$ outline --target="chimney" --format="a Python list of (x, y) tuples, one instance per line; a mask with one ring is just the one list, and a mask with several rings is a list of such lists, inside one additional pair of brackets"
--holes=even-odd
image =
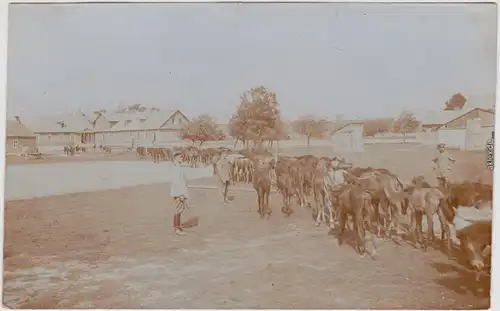
[(15, 116), (15, 120), (20, 124), (21, 124), (21, 121), (19, 116)]

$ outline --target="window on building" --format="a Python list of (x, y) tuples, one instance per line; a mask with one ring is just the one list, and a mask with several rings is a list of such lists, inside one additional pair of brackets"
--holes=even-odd
[(17, 140), (13, 140), (12, 144), (14, 149), (20, 148), (19, 147), (19, 141)]

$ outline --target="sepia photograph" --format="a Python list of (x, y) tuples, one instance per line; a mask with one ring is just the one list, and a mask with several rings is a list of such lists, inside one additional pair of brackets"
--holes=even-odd
[(493, 182), (497, 71), (497, 3), (294, 3), (206, 2), (62, 3), (9, 3), (7, 35), (3, 276), (2, 307), (14, 309), (441, 309), (490, 309), (491, 287)]

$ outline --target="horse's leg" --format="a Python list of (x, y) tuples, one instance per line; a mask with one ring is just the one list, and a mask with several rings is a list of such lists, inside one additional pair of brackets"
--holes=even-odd
[(401, 201), (392, 205), (393, 209), (392, 220), (394, 224), (396, 230), (396, 234), (397, 236), (401, 236), (403, 233), (403, 232), (401, 228), (401, 224), (402, 206), (403, 203)]
[(434, 224), (433, 211), (431, 211), (428, 209), (426, 209), (427, 227), (428, 225), (427, 232), (427, 239), (433, 242), (435, 241)]
[(258, 210), (259, 215), (262, 217), (263, 217), (262, 210), (262, 205), (261, 201), (262, 193), (260, 188), (258, 188), (257, 191)]
[(265, 205), (267, 216), (268, 214), (268, 219), (269, 219), (272, 213), (272, 210), (269, 206), (270, 187), (266, 189), (265, 194)]
[(325, 201), (325, 206), (326, 204), (328, 209), (329, 215), (329, 227), (331, 230), (334, 226), (335, 218), (334, 220), (333, 211), (333, 204), (330, 198), (330, 197), (326, 192), (324, 197)]
[(380, 210), (382, 210), (384, 214), (384, 216), (380, 218), (383, 222), (381, 225), (382, 228), (383, 226), (384, 235), (384, 239), (387, 240), (389, 239), (390, 235), (390, 231), (388, 228), (388, 220), (389, 214), (388, 209), (388, 203), (386, 199), (385, 198), (381, 198), (379, 202), (380, 206)]
[(452, 259), (452, 252), (451, 254), (452, 248), (452, 235), (455, 235), (455, 231), (451, 229), (454, 229), (453, 224), (449, 223), (443, 213), (439, 208), (437, 212), (439, 219), (441, 223), (442, 237), (442, 241), (444, 245), (444, 235), (446, 235), (447, 241), (447, 253), (448, 259)]
[(319, 226), (323, 218), (323, 212), (320, 205), (317, 191), (315, 190), (313, 193), (315, 202), (314, 209), (316, 212), (316, 218), (315, 225), (318, 226)]
[(427, 243), (424, 236), (422, 231), (422, 227), (423, 213), (420, 211), (415, 211), (416, 221), (416, 229), (417, 237), (419, 245), (422, 245), (424, 249), (425, 250), (427, 246)]
[(345, 230), (347, 215), (344, 211), (340, 211), (339, 223), (340, 229), (338, 237), (338, 244), (341, 245), (343, 241), (343, 237)]
[(289, 194), (287, 194), (287, 210), (288, 216), (293, 213), (293, 209), (291, 207), (291, 200), (292, 196)]
[(410, 220), (410, 232), (412, 233), (414, 245), (415, 248), (418, 248), (418, 242), (416, 222), (416, 212), (413, 208), (411, 205), (409, 209), (408, 208)]
[(301, 181), (301, 184), (299, 186), (299, 199), (301, 208), (305, 208), (305, 201), (304, 186)]
[(287, 212), (287, 194), (285, 190), (281, 190), (281, 193), (283, 205), (281, 209), (281, 212), (284, 214), (288, 213)]

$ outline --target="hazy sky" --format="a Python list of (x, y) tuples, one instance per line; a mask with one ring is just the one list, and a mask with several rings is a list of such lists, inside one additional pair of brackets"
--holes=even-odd
[(403, 108), (419, 111), (434, 107), (441, 108), (450, 95), (461, 91), (474, 106), (491, 106), (494, 101), (496, 77), (496, 7), (492, 4), (213, 4), (10, 4), (8, 44), (8, 115), (30, 116), (50, 112), (70, 112), (80, 107), (86, 110), (109, 108), (121, 103), (140, 103), (162, 107), (179, 108), (191, 116), (208, 112), (220, 119), (226, 119), (233, 113), (243, 91), (252, 87), (264, 85), (276, 92), (284, 117), (291, 118), (307, 113), (331, 117), (342, 113), (346, 118), (389, 116), (397, 115)]

